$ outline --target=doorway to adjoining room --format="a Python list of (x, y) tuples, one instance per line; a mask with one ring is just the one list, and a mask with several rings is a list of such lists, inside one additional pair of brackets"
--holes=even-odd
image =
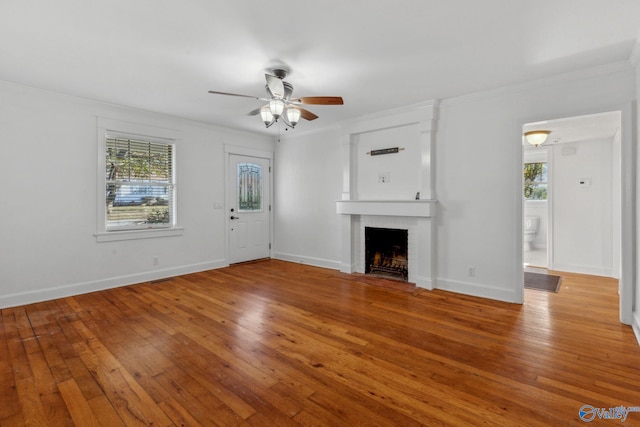
[(621, 137), (622, 115), (620, 111), (601, 113), (525, 124), (522, 131), (543, 130), (550, 131), (545, 142), (537, 146), (531, 145), (523, 137), (523, 260), (524, 268), (537, 268), (607, 277), (619, 278), (621, 270), (621, 193), (622, 189), (621, 154)]

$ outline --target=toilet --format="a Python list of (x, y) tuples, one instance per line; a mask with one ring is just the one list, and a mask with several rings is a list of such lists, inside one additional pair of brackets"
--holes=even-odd
[(540, 218), (533, 216), (529, 216), (524, 218), (524, 223), (523, 227), (524, 231), (524, 251), (529, 251), (533, 249), (533, 242), (535, 238), (538, 231)]

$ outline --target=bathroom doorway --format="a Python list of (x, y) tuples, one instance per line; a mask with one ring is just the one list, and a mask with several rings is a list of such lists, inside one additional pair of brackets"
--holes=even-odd
[(549, 163), (549, 147), (526, 145), (523, 149), (523, 179), (524, 185), (523, 194), (524, 198), (523, 213), (523, 262), (525, 268), (547, 268), (549, 264), (548, 256), (549, 226), (549, 214), (550, 192), (552, 188)]
[(550, 130), (547, 140), (539, 146), (533, 146), (523, 140), (522, 168), (523, 172), (523, 268), (537, 268), (618, 278), (621, 274), (621, 197), (622, 191), (621, 150), (621, 137), (622, 115), (620, 111), (603, 113), (524, 124), (523, 132), (534, 130)]

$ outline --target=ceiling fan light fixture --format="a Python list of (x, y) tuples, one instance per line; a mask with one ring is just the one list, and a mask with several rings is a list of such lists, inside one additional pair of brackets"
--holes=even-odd
[(266, 105), (261, 108), (260, 113), (261, 118), (267, 128), (273, 124), (275, 120), (274, 116), (271, 112), (269, 105)]
[(538, 146), (545, 142), (547, 138), (551, 131), (545, 130), (535, 130), (533, 131), (524, 132), (524, 136), (527, 142), (532, 145), (537, 147)]
[(210, 94), (230, 96), (254, 99), (265, 102), (261, 107), (252, 110), (246, 115), (251, 116), (259, 115), (264, 124), (268, 128), (281, 119), (287, 127), (294, 128), (302, 118), (308, 122), (317, 119), (317, 115), (302, 107), (305, 105), (344, 105), (342, 97), (336, 96), (319, 96), (292, 98), (293, 90), (293, 85), (282, 80), (288, 75), (288, 70), (281, 68), (272, 70), (273, 74), (265, 74), (266, 83), (265, 88), (268, 97), (263, 97), (209, 90)]
[(273, 99), (269, 101), (269, 109), (275, 120), (277, 120), (282, 114), (284, 110), (285, 106), (284, 102), (280, 99)]
[(296, 127), (295, 126), (299, 121), (301, 117), (301, 112), (298, 108), (292, 107), (288, 107), (286, 111), (286, 116), (287, 120), (292, 127)]

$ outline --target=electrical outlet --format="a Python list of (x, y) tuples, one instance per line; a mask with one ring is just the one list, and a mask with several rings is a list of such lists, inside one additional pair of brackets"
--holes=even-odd
[(473, 266), (469, 266), (468, 269), (468, 276), (471, 277), (475, 277), (475, 272), (476, 274), (475, 267)]
[(160, 265), (159, 264), (159, 258), (158, 256), (154, 256), (152, 261), (154, 266)]

